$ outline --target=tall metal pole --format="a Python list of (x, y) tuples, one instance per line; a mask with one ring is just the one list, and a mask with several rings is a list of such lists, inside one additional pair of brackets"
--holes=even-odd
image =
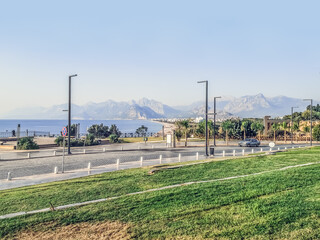
[(76, 74), (74, 75), (70, 75), (69, 78), (69, 94), (68, 111), (68, 154), (71, 154), (70, 145), (71, 128), (71, 79), (72, 77), (76, 77), (78, 75)]
[(293, 109), (295, 108), (299, 108), (297, 107), (291, 107), (291, 144), (293, 144)]
[(205, 137), (206, 141), (205, 148), (205, 152), (206, 156), (209, 156), (208, 151), (208, 81), (206, 80), (204, 81), (198, 81), (198, 83), (206, 83), (206, 108), (205, 112), (206, 110), (205, 116), (206, 114), (205, 118), (206, 120), (205, 131)]
[(216, 100), (217, 98), (221, 98), (221, 96), (217, 97), (214, 97), (214, 127), (213, 131), (214, 139), (214, 144), (212, 145), (216, 146), (216, 114), (217, 116), (216, 109)]
[(313, 99), (302, 99), (305, 101), (309, 101), (311, 102), (310, 109), (310, 146), (312, 146), (312, 117), (313, 103)]
[(311, 98), (311, 102), (310, 117), (310, 144), (312, 147), (312, 117), (313, 105), (313, 101)]

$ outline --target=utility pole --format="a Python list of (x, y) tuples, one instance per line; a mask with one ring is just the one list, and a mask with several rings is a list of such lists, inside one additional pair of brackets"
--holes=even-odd
[(205, 113), (206, 111), (205, 116), (206, 121), (205, 130), (205, 137), (206, 141), (205, 148), (205, 152), (206, 156), (209, 156), (208, 151), (208, 80), (204, 80), (206, 81), (198, 81), (198, 83), (205, 83), (206, 85), (206, 100)]
[(71, 154), (70, 146), (70, 142), (71, 126), (71, 81), (72, 77), (76, 77), (78, 75), (76, 74), (72, 75), (70, 75), (69, 78), (69, 95), (68, 112), (68, 154)]
[(295, 108), (299, 108), (297, 107), (291, 107), (291, 144), (293, 144), (293, 109)]
[(217, 97), (214, 97), (214, 127), (213, 131), (214, 139), (214, 144), (212, 145), (216, 146), (216, 114), (217, 116), (216, 109), (216, 100), (217, 98), (221, 98), (221, 96)]

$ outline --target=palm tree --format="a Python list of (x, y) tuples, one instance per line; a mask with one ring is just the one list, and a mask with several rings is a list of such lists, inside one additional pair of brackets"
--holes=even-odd
[(258, 132), (259, 136), (259, 141), (261, 141), (261, 135), (265, 127), (264, 126), (261, 122), (257, 121), (256, 121), (251, 124), (251, 128), (253, 131)]
[(177, 125), (179, 129), (184, 128), (185, 132), (185, 146), (187, 146), (188, 133), (190, 125), (189, 123), (191, 122), (188, 120), (182, 120), (177, 122), (176, 121), (176, 125)]
[[(298, 133), (300, 129), (299, 126), (299, 122), (294, 122), (292, 127), (292, 131), (295, 132), (297, 132)], [(298, 139), (298, 137), (296, 133), (296, 141), (298, 141), (297, 137)], [(293, 136), (292, 137), (293, 139)]]
[(243, 121), (241, 124), (241, 129), (244, 133), (244, 135), (243, 139), (246, 139), (246, 131), (249, 125), (249, 122), (247, 121)]
[(286, 122), (282, 122), (281, 127), (284, 131), (284, 136), (285, 144), (287, 141), (286, 135), (288, 127), (288, 126)]
[(308, 138), (307, 133), (311, 132), (310, 131), (310, 128), (306, 123), (303, 127), (303, 132), (305, 132), (306, 140), (307, 143), (307, 136)]
[(279, 128), (279, 124), (277, 123), (273, 123), (271, 129), (272, 127), (272, 129), (274, 132), (274, 142), (276, 142), (276, 132)]
[(223, 122), (221, 126), (224, 132), (225, 131), (226, 133), (226, 145), (228, 145), (228, 131), (233, 127), (233, 123), (229, 120), (227, 120)]

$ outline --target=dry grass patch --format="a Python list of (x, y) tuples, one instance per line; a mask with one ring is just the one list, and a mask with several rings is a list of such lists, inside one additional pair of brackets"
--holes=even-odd
[(26, 240), (34, 239), (49, 240), (62, 240), (60, 239), (69, 240), (83, 240), (87, 239), (94, 240), (108, 240), (106, 239), (118, 240), (122, 239), (126, 240), (131, 238), (128, 230), (130, 226), (119, 222), (101, 222), (97, 223), (83, 223), (73, 224), (65, 226), (55, 228), (47, 226), (45, 231), (43, 230), (39, 231), (29, 230), (21, 232), (13, 239)]

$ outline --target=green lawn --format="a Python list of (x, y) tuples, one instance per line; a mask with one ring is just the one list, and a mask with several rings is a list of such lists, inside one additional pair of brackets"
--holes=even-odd
[[(16, 232), (26, 228), (45, 229), (50, 227), (45, 222), (55, 223), (50, 228), (79, 222), (118, 221), (131, 224), (130, 233), (135, 239), (174, 239), (180, 236), (184, 238), (238, 239), (245, 238), (261, 239), (276, 238), (303, 239), (320, 239), (320, 233), (320, 164), (312, 165), (243, 178), (185, 186), (178, 188), (125, 197), (115, 200), (66, 210), (33, 215), (4, 220), (0, 220), (0, 238), (5, 236), (10, 237)], [(158, 172), (153, 175), (148, 175), (149, 168), (128, 170), (109, 173), (56, 183), (46, 184), (12, 190), (0, 191), (0, 215), (14, 212), (39, 209), (48, 207), (51, 201), (55, 206), (64, 204), (108, 197), (179, 183), (201, 180), (217, 179), (225, 177), (254, 173), (303, 163), (316, 162), (320, 161), (320, 148), (295, 150), (285, 153), (279, 153), (275, 155), (207, 163)]]

